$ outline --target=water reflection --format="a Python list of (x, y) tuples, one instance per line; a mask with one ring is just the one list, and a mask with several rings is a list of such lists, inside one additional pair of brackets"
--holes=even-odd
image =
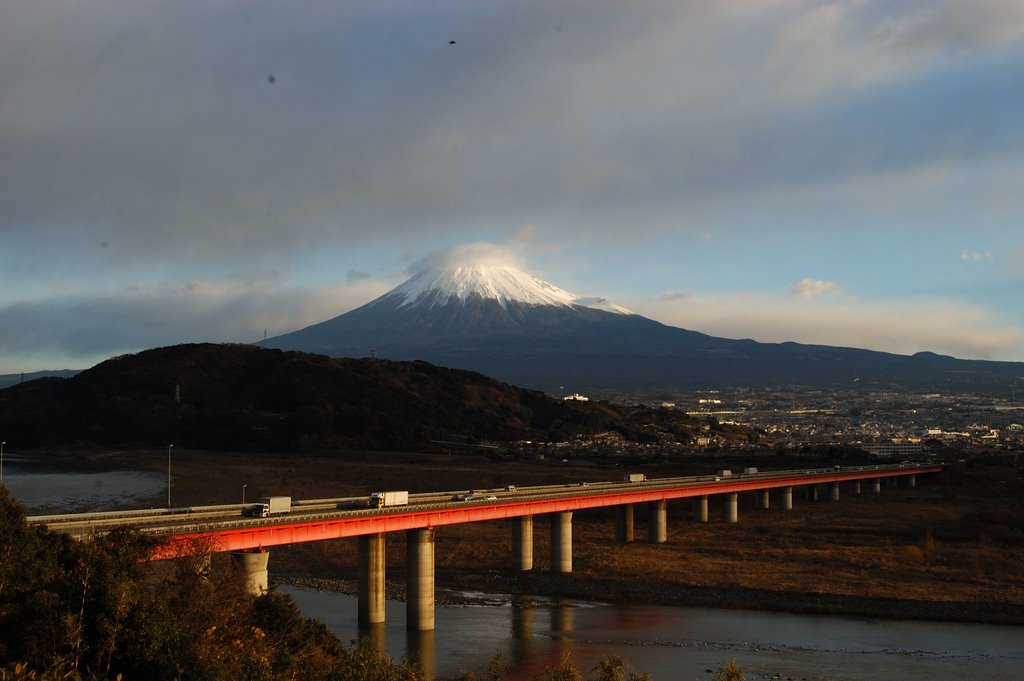
[(927, 678), (931, 681), (960, 681), (966, 668), (979, 678), (1019, 681), (1024, 662), (1024, 627), (897, 621), (658, 606), (614, 605), (488, 595), (469, 607), (436, 607), (437, 630), (429, 633), (405, 632), (405, 603), (388, 601), (386, 622), (375, 631), (358, 629), (355, 597), (282, 586), (281, 590), (291, 595), (305, 614), (320, 619), (344, 641), (370, 634), (370, 642), (394, 659), (415, 656), (432, 677), (456, 674), (462, 670), (484, 673), (498, 653), (512, 680), (532, 679), (546, 667), (562, 664), (568, 654), (583, 671), (591, 668), (603, 657), (616, 654), (628, 661), (632, 669), (649, 673), (654, 679), (705, 678), (707, 672), (734, 658), (749, 678), (794, 677), (841, 678), (853, 681), (880, 681), (896, 678)]
[[(358, 644), (396, 659), (405, 656), (420, 669), (425, 679), (435, 679), (439, 673), (446, 674), (465, 669), (479, 671), (497, 660), (501, 665), (519, 671), (511, 678), (518, 678), (522, 670), (531, 670), (525, 678), (546, 667), (555, 667), (573, 656), (575, 642), (572, 637), (575, 618), (574, 613), (580, 604), (569, 600), (510, 599), (501, 601), (490, 595), (481, 599), (481, 604), (458, 608), (440, 608), (445, 613), (458, 613), (475, 620), (474, 615), (483, 615), (473, 637), (455, 645), (459, 650), (453, 650), (451, 631), (423, 631), (405, 630), (404, 636), (405, 649), (397, 649), (397, 642), (388, 638), (388, 628), (396, 629), (405, 625), (400, 615), (404, 610), (401, 603), (388, 603), (388, 622), (372, 624), (357, 623)], [(448, 666), (438, 672), (438, 639), (443, 636), (444, 658), (448, 660), (467, 652), (475, 662), (461, 665), (457, 670)], [(498, 623), (488, 616), (493, 612), (508, 613), (508, 635), (503, 635), (493, 626)], [(304, 610), (308, 611), (303, 591), (284, 587)], [(446, 616), (439, 627), (451, 629), (451, 618)], [(351, 601), (356, 600), (350, 596), (323, 594)], [(493, 640), (493, 648), (487, 648), (487, 633)], [(330, 627), (338, 634), (344, 636), (336, 627)]]
[[(479, 671), (482, 666), (493, 664), (496, 657), (501, 665), (519, 670), (526, 669), (539, 670), (545, 667), (558, 665), (571, 656), (575, 647), (572, 637), (575, 608), (579, 605), (567, 600), (540, 602), (535, 599), (515, 599), (498, 606), (500, 612), (508, 614), (509, 634), (503, 637), (499, 631), (486, 631), (495, 638), (493, 650), (480, 643), (487, 638), (472, 637), (469, 641), (470, 645), (459, 645), (459, 652), (467, 652), (476, 659), (475, 664), (464, 664), (459, 668)], [(396, 650), (396, 641), (388, 641), (388, 627), (395, 629), (404, 625), (404, 621), (396, 621), (401, 603), (389, 609), (389, 622), (372, 624), (357, 623), (358, 645), (368, 647), (378, 653), (388, 654), (393, 658), (406, 657), (421, 670), (425, 679), (437, 678), (438, 636), (444, 636), (446, 646), (452, 646), (450, 632), (405, 630), (404, 634), (405, 650)], [(496, 608), (492, 597), (486, 606), (469, 606), (449, 610), (466, 615), (482, 613), (486, 616)], [(301, 593), (296, 593), (285, 587), (297, 601), (301, 607), (305, 608)], [(450, 660), (452, 649), (446, 648), (443, 656)], [(451, 673), (457, 670), (447, 667), (439, 673)], [(450, 626), (449, 618), (445, 618), (446, 626)], [(484, 654), (489, 654), (488, 659), (480, 656)]]
[(558, 600), (553, 602), (550, 608), (550, 631), (553, 638), (560, 639), (567, 638), (568, 633), (573, 630), (574, 612), (571, 602), (563, 600)]
[(359, 645), (367, 647), (375, 652), (383, 655), (387, 655), (386, 624), (382, 622), (369, 624), (360, 622), (358, 625), (358, 635)]
[(511, 662), (518, 666), (525, 662), (532, 654), (532, 645), (534, 621), (534, 610), (529, 607), (524, 607), (525, 603), (513, 601), (511, 616), (511, 641), (510, 650)]
[(533, 667), (529, 673), (531, 679), (538, 669), (555, 668), (566, 661), (575, 658), (575, 651), (576, 643), (573, 637), (577, 604), (564, 599), (556, 599), (550, 603), (547, 609), (549, 616), (548, 636), (551, 642), (540, 651), (535, 651), (533, 657)]
[(436, 677), (436, 643), (434, 630), (408, 630), (407, 635), (407, 646), (408, 656), (411, 662), (419, 667), (425, 680), (430, 681)]

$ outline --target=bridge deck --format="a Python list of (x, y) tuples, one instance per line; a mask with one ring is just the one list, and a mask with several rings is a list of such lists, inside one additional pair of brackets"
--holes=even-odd
[(630, 504), (780, 488), (942, 472), (942, 465), (897, 465), (823, 470), (770, 472), (718, 478), (709, 475), (698, 478), (655, 479), (643, 482), (595, 483), (520, 489), (495, 499), (472, 502), (452, 502), (418, 503), (391, 509), (369, 510), (339, 510), (262, 520), (207, 521), (168, 528), (170, 540), (159, 548), (153, 558), (167, 558), (191, 552), (199, 545), (205, 550), (226, 551), (263, 548), (271, 546), (475, 522)]

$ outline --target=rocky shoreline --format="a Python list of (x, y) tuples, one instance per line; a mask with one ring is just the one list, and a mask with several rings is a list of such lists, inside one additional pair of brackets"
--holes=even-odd
[[(900, 600), (863, 597), (850, 595), (758, 590), (729, 587), (698, 588), (668, 583), (618, 579), (599, 579), (570, 575), (553, 575), (545, 573), (524, 573), (520, 574), (495, 574), (461, 575), (458, 579), (438, 581), (436, 604), (444, 606), (461, 606), (493, 601), (492, 595), (516, 596), (518, 601), (531, 596), (545, 599), (564, 598), (588, 601), (728, 609), (741, 609), (878, 618), (1014, 625), (1024, 625), (1024, 607), (1010, 604), (951, 601)], [(274, 582), (304, 588), (355, 595), (357, 591), (356, 580), (325, 578), (294, 574), (274, 575)], [(404, 583), (390, 582), (386, 586), (386, 599), (402, 601), (406, 598)], [(465, 589), (476, 594), (464, 594)]]

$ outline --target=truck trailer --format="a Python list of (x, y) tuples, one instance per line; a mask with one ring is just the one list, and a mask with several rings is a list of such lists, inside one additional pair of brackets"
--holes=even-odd
[(408, 491), (385, 491), (381, 492), (375, 492), (371, 494), (368, 504), (370, 508), (379, 508), (408, 505)]
[(269, 497), (262, 497), (259, 501), (248, 508), (243, 510), (243, 515), (260, 518), (282, 515), (289, 513), (291, 508), (291, 496), (271, 496)]

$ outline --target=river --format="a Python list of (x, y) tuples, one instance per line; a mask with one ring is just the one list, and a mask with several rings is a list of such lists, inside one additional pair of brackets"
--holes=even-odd
[[(387, 624), (361, 631), (357, 621), (357, 604), (354, 596), (282, 585), (305, 614), (321, 620), (344, 641), (367, 638), (397, 660), (407, 655), (424, 661), (428, 670), (441, 676), (464, 670), (485, 673), (495, 655), (516, 670), (508, 679), (524, 681), (570, 654), (586, 675), (600, 657), (616, 654), (629, 662), (632, 669), (649, 673), (656, 681), (708, 680), (722, 664), (734, 659), (749, 680), (774, 678), (803, 680), (882, 681), (905, 678), (951, 681), (972, 677), (992, 681), (1024, 680), (1024, 626), (1014, 626), (904, 621), (733, 610), (596, 603), (477, 594), (457, 594), (471, 604), (459, 607), (437, 606), (435, 631), (410, 634), (405, 631), (405, 603), (389, 601), (386, 605)], [(130, 506), (133, 499), (153, 498), (166, 489), (166, 479), (158, 473), (129, 471), (98, 473), (40, 473), (19, 469), (15, 460), (3, 470), (3, 480), (13, 495), (33, 513), (55, 510), (74, 511)]]
[(532, 678), (546, 666), (556, 664), (569, 654), (586, 674), (602, 656), (617, 655), (628, 661), (632, 669), (649, 673), (656, 680), (709, 680), (724, 663), (734, 659), (749, 680), (770, 678), (857, 681), (887, 681), (904, 678), (959, 681), (969, 676), (994, 681), (1018, 681), (1024, 677), (1024, 627), (1010, 626), (886, 620), (734, 610), (637, 605), (623, 605), (535, 598), (522, 602), (508, 596), (469, 594), (474, 604), (460, 607), (437, 606), (435, 632), (405, 632), (405, 604), (388, 601), (386, 610), (387, 622), (381, 627), (359, 630), (355, 596), (281, 585), (306, 615), (322, 620), (339, 638), (349, 641), (366, 636), (373, 645), (384, 647), (392, 658), (422, 658), (428, 671), (445, 676), (463, 669), (484, 673), (496, 654), (517, 670), (509, 678), (520, 681)]
[(8, 456), (3, 463), (3, 481), (12, 496), (27, 508), (29, 514), (81, 512), (127, 508), (138, 508), (138, 501), (157, 497), (166, 492), (167, 476), (150, 471), (124, 470), (97, 472), (37, 472), (38, 460)]

